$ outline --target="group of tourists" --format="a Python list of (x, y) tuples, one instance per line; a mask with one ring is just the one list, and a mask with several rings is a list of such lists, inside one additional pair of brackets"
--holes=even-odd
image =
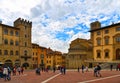
[[(97, 76), (101, 77), (101, 72), (100, 74), (101, 66), (99, 64), (95, 66), (94, 67), (93, 72), (94, 70), (94, 76), (97, 77), (99, 77)], [(82, 65), (81, 67), (81, 71), (82, 73), (87, 72), (89, 71), (87, 66)], [(80, 67), (77, 68), (78, 72), (80, 72)]]
[[(87, 66), (82, 65), (81, 68), (82, 69), (82, 73), (86, 72), (84, 71), (88, 72), (89, 71)], [(80, 67), (78, 67), (78, 72), (80, 72)]]
[(9, 80), (7, 81), (11, 80), (11, 74), (16, 75), (17, 71), (18, 73), (18, 75), (23, 74), (24, 69), (23, 68), (23, 67), (18, 66), (20, 67), (11, 67), (7, 66), (3, 65), (5, 66), (0, 66), (0, 78), (4, 78), (5, 81)]
[(96, 77), (100, 76), (98, 77), (101, 77), (101, 72), (100, 74), (101, 68), (101, 66), (100, 65), (96, 65), (94, 68), (94, 76)]
[[(36, 75), (41, 75), (41, 72), (48, 72), (50, 70), (52, 69), (46, 68), (44, 68), (36, 67), (35, 70)], [(66, 67), (64, 66), (62, 66), (57, 69), (55, 68), (57, 67), (53, 67), (52, 71), (53, 71), (54, 74), (56, 71), (57, 70), (59, 70), (61, 74), (65, 75), (66, 73)]]

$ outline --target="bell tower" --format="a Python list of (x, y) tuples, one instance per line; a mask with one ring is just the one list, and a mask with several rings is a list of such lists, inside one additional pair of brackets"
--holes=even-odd
[(31, 68), (32, 66), (32, 57), (31, 59), (32, 55), (32, 50), (31, 37), (32, 23), (32, 22), (26, 20), (21, 18), (18, 18), (18, 19), (14, 21), (14, 27), (16, 27), (20, 29), (19, 37), (20, 39), (19, 38), (20, 42), (19, 40), (20, 52), (19, 51), (20, 56), (21, 66), (25, 67), (26, 68)]

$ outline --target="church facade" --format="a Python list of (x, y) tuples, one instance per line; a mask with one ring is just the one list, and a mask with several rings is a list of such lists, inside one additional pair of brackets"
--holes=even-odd
[(92, 63), (87, 63), (86, 60), (90, 60), (93, 59), (92, 54), (92, 44), (90, 40), (77, 38), (78, 39), (73, 40), (70, 45), (70, 48), (68, 50), (68, 54), (66, 56), (66, 67), (72, 69), (77, 68), (82, 66), (82, 65), (90, 67), (91, 65), (92, 67)]

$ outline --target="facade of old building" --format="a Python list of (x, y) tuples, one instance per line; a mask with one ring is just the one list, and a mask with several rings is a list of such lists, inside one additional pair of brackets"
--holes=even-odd
[(8, 66), (22, 66), (26, 68), (32, 68), (32, 63), (31, 65), (32, 61), (31, 57), (32, 55), (32, 51), (31, 38), (31, 34), (32, 22), (30, 22), (20, 18), (18, 18), (18, 19), (14, 21), (14, 26), (4, 25), (6, 24), (0, 24), (0, 62)]
[(52, 68), (54, 67), (59, 68), (57, 67), (62, 66), (62, 53), (58, 51), (53, 51), (52, 49), (48, 48), (47, 51), (47, 59), (46, 57), (47, 63), (46, 62), (47, 68), (53, 69)]
[(84, 61), (93, 59), (92, 54), (92, 44), (89, 40), (77, 38), (78, 39), (73, 40), (70, 45), (70, 47), (68, 51), (68, 53), (66, 59), (66, 67), (69, 68), (77, 68), (82, 66), (82, 65), (86, 66), (90, 66), (91, 64), (92, 63), (88, 63)]
[(32, 50), (33, 54), (32, 58), (33, 62), (33, 68), (39, 67), (42, 68), (46, 68), (46, 60), (47, 56), (46, 58), (47, 52), (47, 48), (40, 46), (37, 44), (32, 44)]
[(110, 63), (120, 63), (120, 23), (113, 24), (108, 26), (102, 27), (101, 28), (101, 23), (98, 21), (91, 23), (91, 31), (90, 29), (91, 35), (91, 39), (93, 43), (93, 48), (94, 62), (101, 63), (107, 63), (105, 62)]

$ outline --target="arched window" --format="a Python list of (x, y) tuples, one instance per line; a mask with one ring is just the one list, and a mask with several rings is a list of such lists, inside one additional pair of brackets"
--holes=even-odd
[(16, 51), (16, 55), (19, 55), (19, 53), (20, 52)]
[(10, 34), (12, 37), (14, 33), (13, 34), (13, 30), (12, 31), (11, 29)]
[(105, 54), (104, 58), (109, 58), (109, 50), (107, 49), (104, 50), (104, 56)]
[(4, 34), (8, 35), (8, 30), (6, 29), (4, 29)]
[(109, 43), (109, 36), (105, 36), (104, 39), (105, 45), (108, 45)]
[(4, 41), (5, 46), (6, 45), (8, 44), (8, 40), (6, 38)]
[(14, 45), (14, 43), (12, 39), (10, 41), (10, 45)]
[(15, 44), (17, 47), (19, 44), (19, 43), (16, 39)]
[(101, 58), (101, 50), (97, 50), (97, 56), (95, 57), (100, 58)]
[(8, 55), (8, 50), (4, 50), (4, 55)]
[(101, 38), (97, 38), (96, 41), (97, 39), (97, 45), (101, 45)]
[(115, 35), (114, 38), (114, 42), (115, 44), (119, 44), (120, 42), (120, 34), (119, 33)]
[(25, 49), (24, 54), (25, 55), (27, 55), (27, 51)]
[(117, 49), (116, 50), (116, 60), (120, 60), (120, 48), (119, 48)]
[(13, 55), (13, 51), (11, 49), (10, 54), (11, 55)]
[(15, 31), (15, 35), (18, 36), (19, 36), (19, 32), (17, 31)]

